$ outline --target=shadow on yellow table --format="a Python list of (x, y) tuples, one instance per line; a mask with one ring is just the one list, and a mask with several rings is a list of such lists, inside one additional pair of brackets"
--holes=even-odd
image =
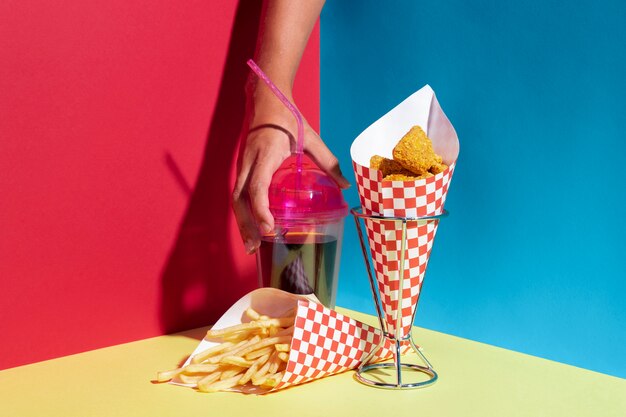
[[(148, 339), (6, 370), (0, 372), (0, 415), (15, 417), (28, 416), (207, 416), (353, 416), (411, 415), (428, 416), (626, 416), (626, 380), (419, 328), (414, 329), (414, 338), (424, 349), (441, 378), (435, 385), (420, 390), (390, 391), (368, 387), (356, 382), (352, 371), (263, 396), (228, 393), (203, 394), (188, 388), (152, 382), (157, 371), (173, 368), (189, 355), (206, 332), (207, 327), (177, 334)], [(374, 317), (343, 309), (338, 309), (343, 313), (374, 326), (377, 321)]]

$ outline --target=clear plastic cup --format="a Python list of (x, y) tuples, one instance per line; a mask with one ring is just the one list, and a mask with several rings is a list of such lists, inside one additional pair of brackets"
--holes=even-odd
[(335, 307), (344, 222), (348, 209), (340, 189), (334, 181), (306, 157), (302, 158), (300, 172), (296, 155), (286, 160), (274, 175), (269, 191), (270, 209), (275, 219), (275, 229), (273, 233), (263, 236), (257, 255), (257, 261), (260, 286), (272, 287), (298, 294), (315, 294), (324, 305), (331, 308)]

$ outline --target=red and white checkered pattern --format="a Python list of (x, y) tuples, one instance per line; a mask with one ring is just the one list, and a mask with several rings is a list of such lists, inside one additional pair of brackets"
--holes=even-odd
[[(402, 222), (387, 220), (368, 219), (365, 221), (372, 254), (373, 265), (375, 270), (388, 332), (395, 334), (398, 307), (401, 246)], [(418, 300), (430, 253), (438, 225), (438, 220), (424, 221), (407, 223), (404, 277), (402, 296), (401, 330), (399, 337), (407, 335), (411, 329), (413, 316)]]
[[(320, 304), (306, 300), (299, 300), (290, 354), (283, 380), (273, 389), (275, 390), (310, 381), (358, 367), (363, 359), (379, 342), (383, 333), (378, 329), (360, 322), (329, 309)], [(389, 340), (385, 340), (383, 345), (372, 361), (378, 361), (391, 358), (393, 345)], [(410, 349), (408, 343), (403, 346), (403, 353)]]
[[(366, 219), (365, 224), (367, 230), (373, 264), (376, 274), (388, 331), (395, 334), (398, 306), (401, 297), (401, 326), (400, 337), (404, 336), (410, 332), (413, 317), (438, 224), (438, 220), (407, 222), (404, 281), (402, 297), (399, 296), (399, 278), (401, 253), (402, 221)], [(381, 171), (362, 166), (353, 162), (361, 202), (364, 213), (393, 217), (421, 217), (441, 214), (455, 167), (454, 163), (446, 170), (427, 179), (412, 181), (383, 181)]]
[(447, 193), (455, 167), (455, 163), (451, 164), (445, 171), (425, 179), (413, 181), (383, 181), (383, 176), (381, 171), (362, 166), (353, 161), (353, 166), (362, 208), (366, 214), (375, 214), (388, 217), (419, 217), (436, 215), (442, 213)]

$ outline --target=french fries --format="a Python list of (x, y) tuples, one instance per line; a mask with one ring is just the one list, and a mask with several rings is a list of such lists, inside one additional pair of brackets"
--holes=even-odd
[(157, 382), (165, 382), (175, 378), (181, 382), (195, 386), (200, 392), (217, 392), (248, 384), (270, 389), (274, 387), (281, 381), (288, 361), (295, 317), (295, 309), (290, 310), (281, 317), (274, 318), (263, 315), (249, 307), (244, 314), (252, 321), (221, 329), (209, 330), (206, 338), (220, 343), (193, 356), (187, 366), (157, 373)]

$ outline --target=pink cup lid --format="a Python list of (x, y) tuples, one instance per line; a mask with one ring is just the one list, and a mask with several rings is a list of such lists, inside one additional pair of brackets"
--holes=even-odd
[(270, 209), (277, 223), (330, 223), (343, 219), (348, 213), (348, 206), (343, 197), (341, 190), (334, 180), (325, 173), (307, 157), (302, 157), (302, 170), (299, 174), (297, 167), (297, 156), (293, 155), (284, 161), (280, 168), (274, 174), (269, 190), (269, 199)]

